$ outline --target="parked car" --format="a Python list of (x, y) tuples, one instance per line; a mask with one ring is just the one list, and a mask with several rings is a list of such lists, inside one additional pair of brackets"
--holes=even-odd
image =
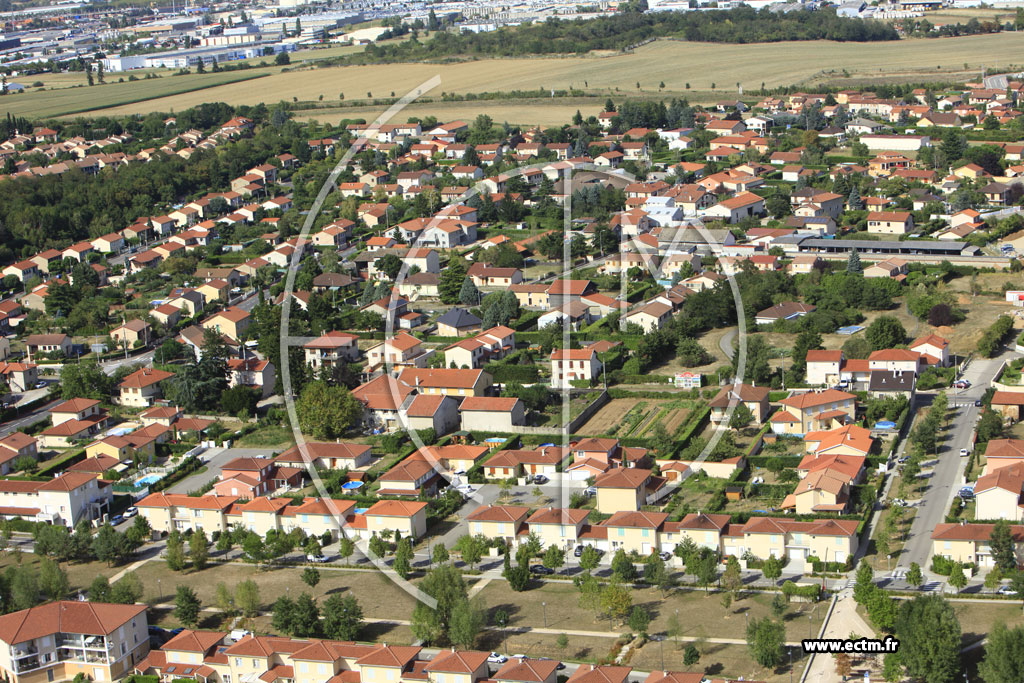
[(549, 480), (546, 476), (541, 474), (536, 474), (533, 479), (533, 483), (540, 485), (546, 484)]
[(131, 518), (137, 515), (138, 511), (136, 507), (132, 506), (125, 509), (122, 515), (125, 519)]
[(1016, 596), (1018, 593), (1009, 586), (1004, 586), (1000, 587), (997, 591), (998, 595), (1012, 596)]
[(981, 400), (975, 400), (974, 405), (976, 407), (982, 407), (983, 404)]
[(495, 652), (491, 652), (487, 659), (488, 663), (493, 663), (502, 664), (508, 661), (508, 657), (499, 653)]
[(110, 525), (115, 527), (125, 521), (123, 515), (115, 515), (109, 519)]
[(584, 490), (585, 495), (590, 496), (596, 496), (597, 492), (597, 491), (596, 487), (589, 487)]
[(327, 558), (321, 554), (316, 555), (312, 554), (307, 554), (305, 559), (309, 562), (314, 563), (323, 563), (327, 562)]
[(574, 557), (580, 558), (582, 554), (584, 547), (583, 545), (577, 545), (574, 550)]
[(664, 561), (668, 561), (673, 557), (672, 553), (667, 551), (664, 551), (660, 553), (660, 558)]
[(46, 388), (48, 386), (47, 382), (43, 381), (40, 381), (35, 384), (35, 388), (38, 389)]
[(961, 448), (959, 452), (960, 457), (965, 457), (969, 455), (969, 450), (966, 448)]
[(550, 575), (554, 574), (554, 570), (545, 566), (541, 564), (537, 564), (530, 567), (530, 571), (535, 574), (540, 575)]

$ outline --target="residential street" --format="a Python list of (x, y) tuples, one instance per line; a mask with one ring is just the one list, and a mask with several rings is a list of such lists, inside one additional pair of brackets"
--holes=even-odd
[[(950, 407), (949, 422), (951, 429), (947, 431), (938, 456), (930, 468), (927, 463), (922, 463), (922, 477), (928, 480), (927, 488), (917, 510), (904, 550), (895, 566), (900, 569), (909, 569), (911, 562), (917, 562), (926, 572), (930, 562), (932, 546), (931, 535), (936, 525), (942, 523), (963, 480), (967, 459), (959, 456), (960, 448), (972, 449), (975, 425), (982, 409), (973, 404), (980, 399), (1004, 361), (1016, 356), (1012, 351), (1006, 351), (995, 359), (973, 359), (962, 377), (971, 382), (971, 387), (963, 391), (948, 393)], [(930, 396), (918, 395), (918, 405), (927, 400), (930, 404)]]

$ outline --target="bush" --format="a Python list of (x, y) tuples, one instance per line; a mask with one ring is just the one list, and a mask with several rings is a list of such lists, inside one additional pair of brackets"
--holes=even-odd
[(943, 576), (949, 576), (952, 572), (956, 564), (953, 560), (948, 559), (940, 555), (933, 555), (930, 571)]

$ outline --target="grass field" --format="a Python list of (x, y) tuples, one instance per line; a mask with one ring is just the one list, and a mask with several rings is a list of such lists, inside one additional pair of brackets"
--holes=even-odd
[[(583, 88), (589, 96), (581, 101), (556, 99), (527, 102), (502, 100), (416, 105), (401, 116), (430, 111), (447, 118), (465, 118), (482, 112), (515, 123), (562, 123), (578, 108), (588, 114), (596, 114), (606, 97), (687, 95), (694, 101), (710, 101), (735, 94), (737, 82), (749, 89), (794, 84), (912, 80), (954, 80), (975, 77), (984, 63), (991, 70), (999, 67), (992, 55), (1019, 54), (1024, 44), (1024, 34), (1009, 33), (942, 39), (904, 40), (870, 45), (816, 41), (737, 45), (658, 40), (631, 53), (605, 57), (565, 57), (471, 61), (440, 65), (421, 63), (339, 67), (283, 72), (267, 67), (268, 76), (256, 88), (250, 83), (227, 83), (212, 88), (214, 78), (232, 78), (242, 74), (211, 74), (183, 77), (191, 92), (172, 95), (164, 90), (169, 80), (117, 83), (79, 93), (32, 92), (12, 98), (12, 114), (54, 115), (103, 106), (103, 114), (131, 114), (184, 109), (204, 102), (222, 101), (234, 104), (257, 104), (273, 94), (274, 99), (315, 101), (323, 94), (326, 101), (336, 101), (342, 91), (347, 101), (407, 92), (437, 74), (443, 83), (430, 96), (438, 98), (443, 91), (461, 93), (510, 90)], [(328, 121), (380, 112), (380, 107), (306, 111), (302, 116)], [(544, 112), (549, 106), (557, 110), (554, 115)]]

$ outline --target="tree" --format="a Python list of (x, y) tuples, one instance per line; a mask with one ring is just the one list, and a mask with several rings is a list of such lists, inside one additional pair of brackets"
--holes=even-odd
[(332, 386), (320, 380), (309, 383), (304, 387), (296, 406), (299, 417), (299, 424), (302, 431), (322, 440), (333, 440), (342, 436), (362, 416), (363, 406), (344, 386)]
[(644, 561), (643, 576), (645, 582), (649, 585), (658, 587), (663, 590), (667, 589), (670, 585), (671, 581), (671, 577), (666, 569), (665, 564), (658, 553), (652, 552)]
[(612, 621), (620, 620), (625, 618), (630, 614), (632, 606), (632, 598), (628, 589), (614, 579), (601, 590), (600, 602), (601, 608), (607, 618)]
[(695, 575), (698, 584), (704, 586), (707, 592), (710, 585), (717, 576), (717, 561), (714, 553), (705, 549), (695, 555), (687, 565), (687, 570), (691, 573)]
[(785, 193), (777, 192), (768, 197), (765, 202), (765, 209), (773, 218), (780, 219), (792, 213), (792, 205), (789, 197)]
[(754, 418), (753, 414), (749, 407), (744, 402), (739, 402), (735, 406), (728, 425), (733, 429), (741, 429), (749, 425)]
[(194, 628), (198, 622), (201, 604), (195, 592), (190, 586), (181, 584), (176, 589), (174, 615), (182, 624), (189, 628)]
[(1009, 629), (1001, 622), (996, 622), (988, 635), (984, 656), (978, 667), (978, 672), (985, 683), (1016, 683), (1024, 679), (1024, 627), (1020, 626)]
[(223, 582), (219, 582), (216, 587), (215, 594), (215, 606), (226, 615), (233, 616), (237, 614), (235, 598), (228, 586)]
[(486, 541), (482, 536), (464, 535), (457, 540), (453, 549), (459, 552), (464, 562), (473, 569), (480, 561), (486, 549)]
[(782, 570), (782, 562), (773, 555), (771, 555), (764, 563), (762, 567), (762, 572), (765, 578), (769, 580), (774, 585), (781, 576)]
[[(61, 370), (60, 377), (61, 396), (65, 399), (78, 398), (89, 398), (104, 401), (108, 400), (112, 387), (112, 379), (103, 371), (95, 360), (87, 360), (80, 363), (66, 363)], [(76, 299), (74, 292), (70, 292), (71, 298)]]
[(181, 571), (185, 568), (186, 558), (183, 539), (179, 531), (173, 531), (168, 535), (165, 552), (165, 556), (168, 568), (173, 571)]
[(855, 248), (850, 251), (846, 267), (846, 272), (853, 274), (863, 274), (863, 269), (858, 250)]
[(636, 569), (632, 560), (623, 548), (619, 548), (614, 555), (611, 563), (612, 573), (614, 578), (619, 581), (632, 583), (636, 578)]
[(144, 586), (142, 581), (136, 572), (130, 571), (124, 574), (121, 579), (113, 584), (110, 594), (110, 602), (121, 604), (133, 604), (141, 601), (144, 593)]
[(332, 639), (349, 641), (354, 640), (358, 637), (364, 622), (362, 609), (355, 597), (350, 594), (343, 596), (338, 593), (333, 593), (325, 602), (322, 609), (323, 615), (322, 629), (325, 637)]
[(947, 600), (938, 595), (916, 596), (913, 600), (903, 601), (895, 622), (895, 633), (900, 642), (901, 661), (910, 677), (937, 683), (951, 683), (958, 678), (960, 669), (960, 653), (961, 629), (953, 608)]
[(291, 598), (286, 595), (281, 595), (275, 602), (272, 609), (272, 614), (271, 627), (282, 633), (288, 634), (292, 634), (293, 630), (293, 621), (295, 610), (295, 603)]
[(11, 602), (15, 610), (22, 610), (31, 608), (39, 603), (39, 586), (35, 572), (27, 566), (18, 566), (13, 569), (13, 575), (9, 579)]
[(784, 593), (776, 593), (773, 598), (770, 605), (773, 616), (780, 618), (784, 616), (788, 608), (788, 603)]
[(111, 587), (107, 578), (102, 575), (98, 575), (93, 579), (87, 592), (88, 599), (92, 602), (110, 602)]
[(346, 560), (354, 554), (355, 550), (355, 544), (353, 540), (347, 537), (342, 537), (339, 542), (339, 555), (342, 559)]
[(590, 545), (585, 545), (579, 559), (579, 566), (585, 571), (591, 571), (597, 567), (600, 561), (600, 554), (597, 549)]
[(468, 268), (466, 262), (462, 259), (453, 257), (442, 271), (439, 277), (439, 282), (438, 287), (440, 300), (446, 304), (454, 304), (459, 302), (461, 293)]
[(235, 590), (235, 603), (245, 617), (253, 617), (259, 612), (261, 605), (261, 599), (258, 585), (253, 579), (248, 579), (237, 584)]
[(291, 635), (300, 638), (317, 637), (320, 632), (320, 615), (318, 607), (314, 599), (304, 591), (295, 602), (292, 614), (291, 627)]
[(721, 577), (721, 585), (723, 589), (735, 595), (742, 588), (743, 584), (741, 570), (738, 560), (734, 555), (730, 555), (726, 564), (726, 568)]
[(874, 320), (865, 332), (865, 338), (871, 344), (872, 350), (878, 350), (892, 348), (905, 342), (907, 335), (902, 323), (896, 317), (883, 315)]
[(485, 620), (486, 611), (478, 601), (467, 600), (458, 601), (452, 611), (448, 639), (455, 647), (469, 651), (475, 647), (479, 635), (485, 625)]
[(651, 619), (649, 612), (643, 607), (639, 605), (634, 605), (629, 615), (628, 624), (631, 630), (642, 635), (646, 635)]
[(201, 570), (205, 568), (208, 562), (209, 556), (209, 545), (205, 530), (199, 529), (192, 534), (189, 540), (189, 554), (192, 565), (195, 570)]
[(1016, 569), (1017, 563), (1015, 551), (1015, 545), (1008, 521), (1002, 518), (995, 523), (990, 536), (990, 546), (996, 566), (1001, 570), (1008, 571)]
[(388, 544), (380, 535), (375, 535), (370, 538), (368, 545), (369, 553), (376, 558), (381, 558), (385, 557), (388, 551)]
[(67, 575), (53, 559), (42, 557), (38, 569), (38, 579), (39, 587), (46, 596), (51, 600), (59, 600), (64, 598), (70, 591), (70, 584)]
[(402, 538), (397, 544), (394, 559), (392, 564), (392, 568), (401, 578), (406, 579), (412, 571), (412, 562), (413, 553), (411, 543), (408, 538)]
[(431, 559), (433, 564), (442, 564), (448, 562), (449, 558), (449, 553), (447, 548), (443, 543), (439, 543), (434, 546)]
[(434, 568), (423, 578), (419, 585), (420, 590), (434, 598), (437, 605), (433, 608), (419, 602), (412, 613), (411, 627), (415, 636), (431, 643), (442, 642), (447, 639), (453, 611), (457, 604), (468, 599), (467, 589), (461, 574), (448, 563)]
[(958, 593), (966, 586), (968, 581), (963, 569), (962, 563), (956, 562), (952, 569), (948, 579), (949, 585), (955, 588)]
[(835, 655), (835, 663), (836, 673), (845, 681), (852, 671), (852, 663), (848, 654), (844, 653), (839, 653)]
[(305, 567), (301, 575), (302, 581), (311, 588), (315, 588), (320, 581), (320, 571), (314, 567)]
[(907, 583), (916, 588), (922, 585), (924, 581), (923, 573), (919, 564), (915, 562), (912, 562), (906, 577)]
[(753, 658), (760, 666), (767, 668), (775, 668), (782, 662), (785, 639), (785, 627), (780, 623), (766, 617), (761, 619), (750, 619), (746, 631), (746, 636), (748, 647)]
[(553, 544), (548, 547), (543, 556), (542, 561), (544, 567), (557, 571), (565, 564), (565, 550)]
[(864, 210), (864, 204), (857, 186), (855, 184), (851, 189), (847, 199), (847, 203), (850, 210)]
[(683, 664), (688, 667), (692, 667), (698, 663), (700, 658), (700, 654), (696, 647), (691, 643), (689, 643), (684, 650), (683, 659)]
[(374, 265), (376, 270), (381, 272), (390, 280), (395, 281), (402, 268), (403, 262), (396, 254), (390, 253), (376, 260)]
[(466, 276), (460, 288), (459, 295), (459, 302), (468, 307), (480, 305), (481, 299), (481, 293), (471, 278)]
[(122, 563), (131, 551), (123, 535), (118, 532), (109, 524), (104, 524), (93, 537), (90, 545), (92, 553), (97, 560), (105, 562), (110, 566)]

